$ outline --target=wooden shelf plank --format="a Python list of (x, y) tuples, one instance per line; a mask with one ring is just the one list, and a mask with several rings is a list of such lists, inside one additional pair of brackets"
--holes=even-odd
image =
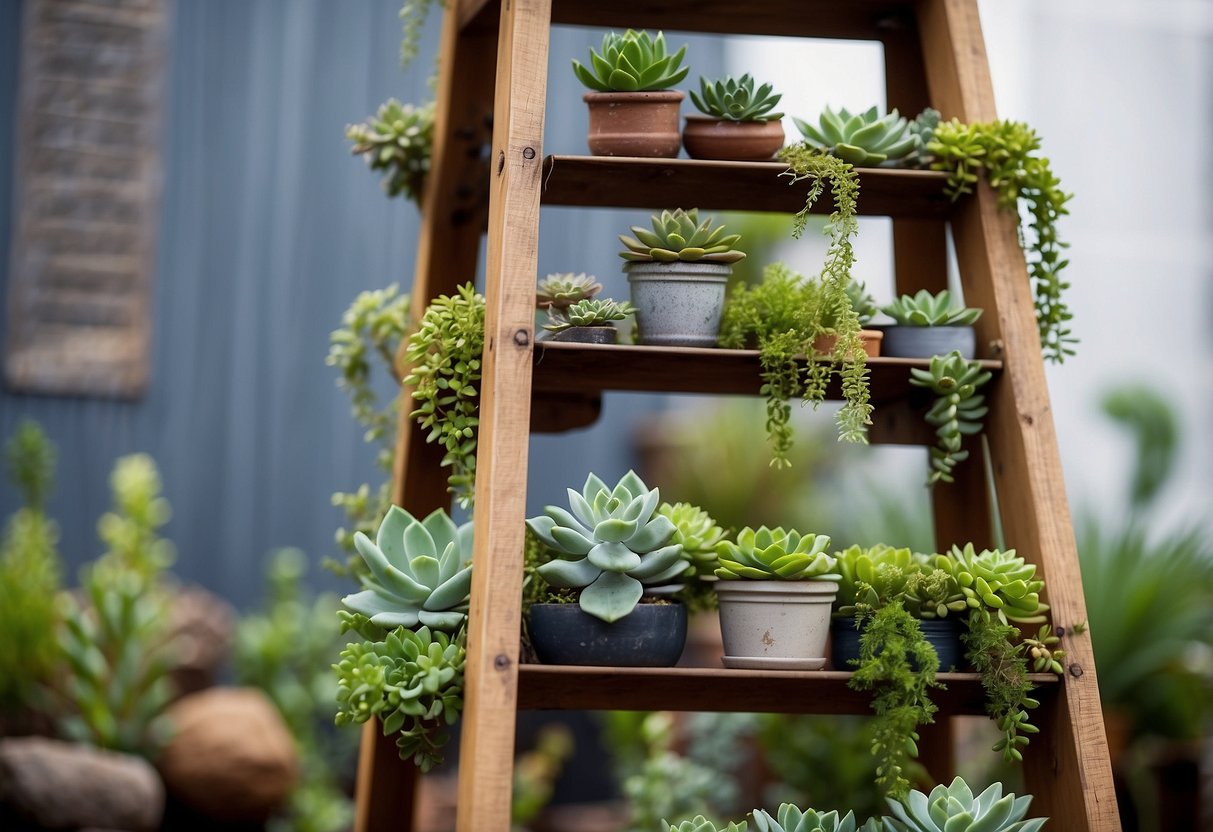
[[(801, 713), (870, 715), (870, 694), (852, 691), (847, 685), (852, 673), (837, 671), (767, 671), (706, 668), (630, 668), (555, 666), (524, 664), (519, 667), (518, 709), (657, 710)], [(984, 693), (977, 673), (940, 673), (937, 678), (947, 687), (931, 694), (942, 715), (984, 715)], [(1040, 700), (1056, 692), (1059, 680), (1053, 674), (1030, 674)]]
[[(809, 183), (791, 184), (789, 177), (780, 176), (787, 166), (778, 162), (727, 162), (684, 159), (664, 159), (557, 155), (545, 157), (541, 200), (544, 205), (617, 207), (653, 210), (677, 207), (722, 210), (796, 213), (803, 207)], [(953, 203), (944, 193), (946, 174), (934, 171), (869, 168), (860, 170), (860, 215), (942, 220), (951, 213)], [(834, 208), (828, 190), (814, 207), (813, 213), (830, 213)]]
[[(556, 24), (616, 28), (624, 27), (719, 33), (875, 40), (880, 40), (885, 33), (914, 26), (914, 0), (751, 0), (741, 14), (734, 0), (663, 0), (659, 4), (646, 0), (616, 0), (608, 4), (589, 0), (552, 0), (552, 22)], [(491, 0), (458, 0), (459, 19), (463, 26), (496, 27), (500, 4)]]

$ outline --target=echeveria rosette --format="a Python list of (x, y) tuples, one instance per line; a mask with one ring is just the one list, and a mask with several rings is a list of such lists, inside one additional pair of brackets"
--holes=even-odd
[(646, 31), (629, 29), (621, 35), (613, 31), (604, 34), (599, 52), (590, 47), (590, 63), (588, 67), (573, 59), (572, 64), (575, 75), (587, 88), (599, 92), (636, 92), (664, 90), (674, 86), (686, 77), (690, 67), (681, 66), (687, 47), (683, 46), (675, 53), (668, 53), (664, 35), (660, 31), (653, 37)]
[(693, 819), (683, 821), (678, 824), (672, 824), (664, 820), (662, 824), (665, 832), (747, 832), (747, 821), (731, 822), (724, 826), (719, 826), (714, 822), (701, 815), (697, 815)]
[(1038, 832), (1048, 820), (1044, 818), (1023, 820), (1031, 801), (1031, 796), (1002, 795), (1002, 783), (994, 783), (976, 797), (962, 778), (956, 777), (949, 786), (937, 785), (928, 795), (918, 790), (911, 791), (904, 801), (887, 800), (893, 816), (884, 819), (886, 832)]
[(780, 805), (777, 815), (773, 817), (764, 810), (754, 810), (753, 817), (757, 832), (881, 832), (880, 822), (872, 818), (860, 825), (850, 810), (843, 816), (836, 811), (820, 812), (811, 808), (803, 810), (791, 804), (784, 803)]
[(854, 545), (833, 555), (836, 561), (835, 570), (840, 576), (838, 593), (835, 600), (838, 615), (847, 616), (854, 615), (857, 603), (861, 602), (874, 607), (894, 596), (900, 596), (904, 590), (908, 574), (920, 567), (925, 560), (924, 556), (913, 554), (909, 548), (896, 548), (883, 544), (877, 544), (869, 548)]
[(841, 576), (834, 571), (836, 564), (835, 559), (825, 552), (830, 543), (829, 536), (807, 534), (803, 536), (795, 530), (784, 530), (781, 526), (773, 529), (763, 526), (756, 530), (747, 526), (738, 534), (736, 542), (722, 541), (717, 547), (717, 554), (720, 564), (715, 573), (721, 580), (753, 579), (758, 580), (801, 580), (838, 581)]
[(892, 318), (898, 325), (927, 327), (936, 326), (971, 326), (981, 315), (983, 310), (954, 303), (950, 291), (945, 289), (935, 295), (924, 289), (913, 295), (903, 294), (892, 303), (882, 307), (880, 311)]
[(595, 475), (590, 473), (581, 492), (568, 488), (570, 511), (557, 506), (545, 507), (545, 514), (525, 521), (534, 534), (561, 557), (537, 567), (538, 574), (554, 588), (579, 589), (579, 605), (584, 612), (610, 623), (629, 615), (649, 587), (649, 593), (673, 592), (686, 568), (680, 545), (671, 542), (676, 530), (670, 519), (656, 513), (660, 498), (659, 489), (649, 489), (633, 471), (629, 471), (612, 490)]
[(984, 550), (978, 553), (970, 542), (963, 547), (954, 546), (948, 555), (935, 558), (935, 566), (952, 572), (970, 609), (989, 608), (1004, 623), (1042, 624), (1047, 620), (1044, 614), (1050, 608), (1039, 600), (1045, 582), (1035, 577), (1036, 566), (1028, 563), (1013, 550)]
[(915, 150), (915, 138), (909, 131), (907, 121), (894, 109), (891, 113), (881, 116), (876, 106), (855, 115), (843, 108), (836, 112), (827, 105), (821, 114), (817, 126), (796, 118), (793, 119), (808, 144), (822, 149), (852, 165), (876, 166), (886, 161), (895, 162)]
[(741, 239), (739, 234), (725, 235), (725, 225), (714, 226), (712, 216), (700, 221), (697, 208), (666, 210), (651, 216), (651, 230), (638, 226), (630, 227), (634, 236), (620, 235), (619, 240), (626, 247), (619, 255), (628, 262), (695, 262), (729, 264), (743, 260), (747, 254), (732, 247)]
[(403, 509), (393, 505), (380, 525), (375, 543), (362, 533), (355, 533), (354, 544), (370, 573), (361, 579), (365, 590), (345, 597), (341, 601), (350, 610), (369, 619), (370, 623), (385, 629), (404, 627), (412, 629), (421, 625), (444, 631), (456, 631), (466, 620), (471, 581), (472, 523), (457, 526), (440, 508), (420, 522)]
[(670, 519), (676, 530), (672, 541), (682, 546), (684, 560), (689, 564), (684, 577), (714, 580), (714, 573), (718, 565), (716, 548), (724, 536), (724, 531), (707, 512), (695, 505), (680, 502), (675, 504), (663, 503), (658, 508), (658, 513)]

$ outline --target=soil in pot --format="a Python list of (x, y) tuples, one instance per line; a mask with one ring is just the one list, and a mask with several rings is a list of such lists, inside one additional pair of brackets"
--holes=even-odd
[(691, 158), (733, 161), (768, 161), (783, 146), (785, 135), (780, 120), (749, 122), (741, 122), (704, 116), (688, 115), (682, 138), (683, 144)]
[(825, 651), (829, 633), (830, 607), (837, 591), (837, 583), (828, 581), (727, 580), (717, 582), (716, 589), (720, 604), (721, 630), (725, 653), (723, 660), (726, 667), (774, 669), (820, 669), (825, 663)]
[(677, 156), (681, 147), (679, 124), (680, 104), (685, 96), (681, 91), (667, 90), (648, 92), (591, 92), (583, 95), (589, 111), (588, 143), (591, 154), (598, 156), (618, 156), (672, 158)]
[(569, 665), (647, 667), (666, 667), (676, 665), (686, 641), (687, 625), (686, 608), (680, 603), (642, 603), (628, 615), (610, 624), (582, 611), (578, 604), (533, 604), (530, 610), (529, 635), (537, 656), (543, 664)]
[[(884, 331), (873, 329), (860, 329), (859, 334), (861, 344), (867, 357), (872, 358), (880, 356), (882, 352), (882, 342), (885, 336)], [(831, 355), (838, 340), (835, 335), (818, 335), (814, 340), (813, 345), (815, 352), (820, 355)]]
[(965, 359), (974, 359), (976, 351), (976, 335), (973, 327), (963, 326), (888, 326), (883, 329), (885, 335), (882, 348), (883, 354), (888, 357), (927, 358), (937, 355), (945, 355), (957, 349)]
[(640, 335), (640, 343), (646, 345), (693, 347), (716, 347), (728, 276), (732, 273), (729, 264), (694, 262), (633, 262), (624, 266), (630, 286), (631, 301), (636, 310), (635, 316)]
[(560, 342), (569, 342), (593, 344), (618, 344), (618, 332), (614, 326), (586, 326), (584, 327), (571, 327), (548, 335), (546, 340)]
[[(961, 640), (962, 624), (958, 618), (918, 620), (925, 638), (935, 650), (940, 661), (939, 670), (945, 672), (952, 668), (963, 669), (968, 666)], [(859, 658), (859, 643), (862, 631), (855, 629), (853, 618), (836, 618), (831, 623), (832, 647), (832, 664), (834, 669), (847, 671), (855, 669), (850, 662)], [(910, 664), (912, 669), (917, 669), (916, 664), (911, 657)]]

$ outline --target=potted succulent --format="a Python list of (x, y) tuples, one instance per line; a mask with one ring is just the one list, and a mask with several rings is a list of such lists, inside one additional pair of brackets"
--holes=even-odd
[(627, 261), (623, 269), (627, 273), (642, 345), (712, 347), (716, 345), (726, 287), (732, 264), (747, 256), (735, 248), (739, 235), (725, 235), (725, 225), (714, 226), (711, 216), (700, 221), (697, 209), (675, 209), (651, 217), (651, 230), (638, 226), (631, 226), (633, 236), (619, 235), (625, 249), (619, 255)]
[(905, 294), (879, 310), (895, 321), (896, 325), (884, 327), (884, 355), (892, 357), (925, 358), (957, 351), (966, 359), (974, 359), (976, 351), (976, 335), (972, 325), (982, 315), (982, 310), (955, 304), (949, 290), (944, 290), (934, 295), (926, 290), (921, 290), (914, 295)]
[(803, 810), (791, 804), (785, 803), (780, 805), (776, 817), (761, 809), (755, 809), (752, 814), (757, 832), (881, 832), (882, 828), (878, 819), (872, 818), (862, 824), (856, 819), (852, 810), (842, 814), (838, 811), (820, 812), (811, 808)]
[(575, 75), (590, 91), (584, 97), (589, 109), (588, 145), (592, 155), (672, 158), (677, 156), (681, 146), (679, 130), (679, 109), (684, 93), (669, 89), (686, 77), (689, 68), (681, 66), (686, 50), (685, 45), (673, 54), (668, 54), (663, 32), (651, 37), (648, 32), (628, 29), (623, 35), (613, 32), (605, 33), (599, 52), (590, 49), (590, 63), (588, 67), (574, 59), (572, 64)]
[(832, 601), (837, 591), (839, 576), (834, 570), (835, 561), (826, 551), (830, 537), (762, 526), (756, 530), (747, 526), (739, 532), (736, 542), (724, 540), (716, 547), (720, 566), (716, 571), (725, 667), (733, 668), (815, 670), (824, 667)]
[(816, 126), (794, 117), (795, 123), (809, 145), (827, 152), (852, 165), (874, 167), (883, 164), (893, 164), (912, 153), (919, 145), (919, 141), (911, 131), (905, 118), (901, 117), (896, 109), (883, 117), (875, 106), (861, 113), (852, 114), (845, 108), (835, 111), (827, 105), (822, 113)]
[(585, 273), (553, 273), (538, 282), (536, 293), (536, 308), (549, 311), (566, 309), (576, 302), (593, 298), (603, 288), (596, 278)]
[(755, 91), (753, 78), (746, 74), (737, 79), (727, 76), (713, 83), (701, 76), (699, 92), (692, 90), (690, 94), (693, 104), (704, 115), (688, 115), (683, 133), (683, 144), (691, 158), (736, 161), (768, 161), (783, 145), (785, 136), (781, 122), (784, 113), (772, 111), (781, 99), (781, 94), (774, 94), (771, 84), (763, 84)]
[[(865, 354), (869, 357), (879, 357), (882, 352), (882, 342), (885, 337), (884, 330), (868, 328), (876, 313), (877, 309), (874, 299), (863, 283), (853, 280), (844, 287), (847, 297), (861, 327), (858, 336)], [(813, 341), (814, 351), (820, 355), (832, 355), (837, 345), (838, 316), (824, 309), (821, 322), (822, 327), (825, 331), (815, 337)]]
[(930, 486), (940, 481), (953, 482), (952, 472), (957, 464), (968, 458), (968, 451), (961, 448), (964, 436), (980, 433), (983, 419), (989, 409), (984, 404), (984, 396), (975, 392), (992, 378), (992, 374), (982, 369), (978, 362), (965, 359), (957, 350), (945, 356), (937, 355), (932, 357), (928, 369), (911, 368), (911, 385), (928, 389), (937, 396), (924, 417), (928, 424), (936, 429), (937, 445), (930, 449), (931, 470), (926, 484)]
[(1032, 799), (1029, 795), (1017, 797), (1014, 793), (1003, 794), (1002, 783), (994, 783), (977, 796), (961, 777), (956, 777), (948, 786), (938, 785), (928, 795), (914, 789), (903, 801), (887, 800), (893, 817), (884, 818), (885, 829), (895, 832), (1039, 832), (1048, 818), (1024, 819)]
[(658, 513), (659, 489), (650, 489), (630, 470), (613, 489), (591, 473), (580, 493), (568, 488), (569, 509), (548, 505), (544, 514), (527, 520), (527, 527), (556, 557), (536, 567), (538, 576), (556, 590), (564, 590), (568, 603), (535, 603), (530, 606), (529, 633), (536, 653), (542, 662), (557, 664), (632, 666), (670, 666), (677, 662), (686, 640), (686, 608), (668, 598), (680, 587), (687, 565), (680, 546), (672, 542), (676, 529), (670, 519)]
[(551, 333), (548, 340), (600, 344), (615, 344), (618, 340), (618, 332), (612, 322), (624, 320), (636, 312), (629, 302), (618, 303), (610, 299), (583, 299), (560, 310), (549, 306), (549, 319), (543, 328)]

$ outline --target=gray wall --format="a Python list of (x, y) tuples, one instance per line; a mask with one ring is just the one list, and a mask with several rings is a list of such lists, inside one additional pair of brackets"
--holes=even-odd
[[(356, 292), (410, 279), (419, 216), (411, 205), (384, 197), (374, 176), (349, 154), (342, 127), (363, 117), (389, 96), (417, 102), (425, 97), (440, 21), (430, 21), (422, 55), (408, 73), (398, 70), (398, 0), (352, 3), (327, 0), (176, 0), (171, 36), (163, 199), (155, 290), (152, 380), (146, 397), (135, 403), (0, 394), (0, 435), (7, 436), (25, 416), (40, 421), (60, 448), (59, 486), (51, 508), (62, 526), (62, 550), (71, 567), (100, 553), (94, 522), (108, 506), (107, 476), (116, 456), (146, 450), (158, 461), (175, 515), (166, 532), (179, 546), (178, 573), (248, 606), (259, 596), (262, 558), (273, 546), (300, 545), (315, 559), (333, 552), (332, 535), (341, 518), (329, 495), (377, 475), (325, 360), (329, 333)], [(630, 464), (629, 438), (635, 416), (660, 403), (650, 397), (609, 397), (604, 419), (590, 431), (532, 442), (532, 511), (581, 482), (589, 469), (614, 477)], [(617, 298), (626, 296), (613, 236), (641, 216), (626, 213), (545, 208), (539, 270), (597, 271)], [(578, 86), (566, 67), (600, 32), (560, 30), (553, 39), (547, 152), (584, 153), (585, 116)], [(0, 287), (7, 277), (16, 56), (21, 2), (0, 6)], [(694, 68), (708, 72), (720, 65), (719, 44), (693, 40)], [(0, 515), (11, 513), (16, 495), (0, 488)]]

